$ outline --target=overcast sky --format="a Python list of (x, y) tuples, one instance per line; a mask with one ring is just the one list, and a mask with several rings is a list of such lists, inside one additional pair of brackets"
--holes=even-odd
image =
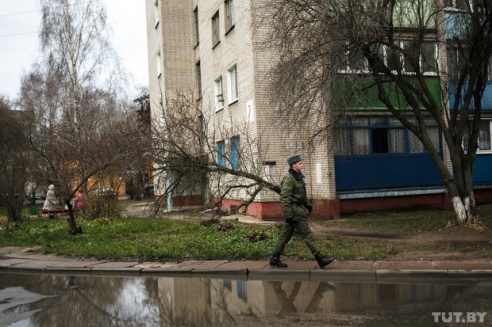
[[(14, 100), (20, 89), (21, 76), (29, 70), (40, 54), (40, 50), (38, 38), (41, 20), (41, 14), (39, 0), (0, 0), (0, 94)], [(141, 86), (148, 87), (148, 66), (146, 33), (145, 0), (101, 0), (105, 4), (113, 37), (110, 41), (113, 47), (120, 57), (123, 65), (131, 79), (134, 81), (132, 90)]]

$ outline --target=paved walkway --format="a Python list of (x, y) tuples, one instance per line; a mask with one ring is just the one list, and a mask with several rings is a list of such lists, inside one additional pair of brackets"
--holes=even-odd
[(102, 275), (180, 276), (185, 277), (221, 277), (228, 276), (235, 279), (284, 279), (311, 280), (328, 279), (332, 280), (352, 278), (357, 279), (372, 280), (411, 278), (439, 279), (448, 278), (469, 278), (492, 279), (492, 260), (486, 261), (342, 261), (336, 261), (321, 270), (315, 261), (283, 260), (288, 264), (288, 268), (270, 268), (267, 261), (194, 261), (170, 262), (115, 262), (103, 260), (81, 260), (50, 255), (40, 255), (26, 249), (12, 248), (0, 248), (0, 272)]

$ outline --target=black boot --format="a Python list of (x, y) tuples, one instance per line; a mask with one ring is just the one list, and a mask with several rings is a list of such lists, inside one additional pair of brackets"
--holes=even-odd
[(328, 265), (334, 261), (334, 258), (330, 257), (326, 257), (320, 254), (320, 253), (316, 253), (318, 254), (315, 254), (315, 258), (321, 268), (323, 268)]
[(282, 268), (288, 267), (287, 266), (287, 264), (283, 263), (280, 259), (280, 255), (276, 254), (274, 254), (270, 257), (270, 261), (269, 263), (271, 267)]

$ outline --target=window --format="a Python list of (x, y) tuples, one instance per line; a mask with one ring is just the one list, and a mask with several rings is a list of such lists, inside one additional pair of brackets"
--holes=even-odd
[(459, 52), (455, 49), (451, 47), (448, 47), (447, 50), (448, 73), (449, 78), (452, 80), (456, 80), (458, 76), (459, 72), (460, 59)]
[[(420, 140), (399, 122), (396, 118), (389, 116), (359, 116), (349, 118), (346, 126), (342, 126), (336, 141), (336, 155), (364, 155), (387, 154), (425, 153), (424, 147)], [(427, 127), (430, 137), (437, 149), (440, 149), (440, 136), (439, 129), (434, 121), (430, 119), (427, 122)]]
[(234, 66), (229, 69), (228, 70), (228, 97), (229, 103), (233, 103), (233, 102), (237, 101), (238, 96), (237, 91), (237, 68), (235, 64)]
[[(341, 73), (368, 73), (368, 64), (361, 51), (352, 51), (348, 50), (340, 56), (342, 57), (339, 60), (343, 61), (343, 65), (339, 71)], [(349, 45), (345, 43), (345, 44), (341, 46), (348, 47)], [(381, 52), (381, 57), (384, 57), (382, 51)], [(380, 49), (383, 49), (382, 45)]]
[[(426, 42), (398, 41), (394, 47), (390, 47), (374, 44), (371, 49), (376, 56), (377, 54), (392, 71), (401, 71), (407, 74), (415, 74), (416, 70), (415, 66), (411, 64), (413, 60), (418, 66), (421, 72), (425, 75), (437, 75), (438, 68), (437, 64), (438, 52), (437, 43), (433, 42)], [(368, 73), (368, 65), (367, 60), (363, 57), (361, 53), (348, 51), (345, 55), (344, 62), (347, 64), (338, 72), (343, 73)]]
[(197, 6), (193, 12), (194, 18), (194, 29), (195, 45), (196, 47), (199, 43), (199, 21), (198, 12), (198, 8)]
[(219, 12), (217, 11), (212, 18), (212, 25), (213, 47), (215, 47), (220, 41), (220, 25)]
[(469, 4), (468, 3), (467, 4), (468, 0), (445, 0), (444, 3), (444, 7), (447, 8), (451, 8), (461, 10), (465, 10), (467, 9)]
[(438, 51), (437, 44), (433, 42), (424, 42), (421, 46), (421, 65), (423, 72), (430, 73), (437, 73), (438, 69), (438, 60), (437, 62), (438, 55)]
[[(488, 119), (481, 121), (479, 126), (478, 147), (477, 153), (491, 153), (492, 151), (491, 137), (492, 131), (492, 120)], [(468, 127), (464, 136), (463, 145), (465, 151), (468, 151), (469, 133)]]
[(156, 0), (154, 4), (154, 26), (156, 29), (159, 23), (160, 15), (159, 11), (158, 0)]
[(488, 65), (488, 80), (491, 81), (492, 81), (492, 55), (489, 56)]
[(240, 170), (239, 162), (240, 152), (240, 140), (239, 136), (234, 136), (236, 137), (231, 137), (229, 141), (230, 142), (229, 147), (230, 145), (231, 163), (231, 168), (236, 171)]
[(367, 72), (368, 68), (366, 61), (364, 57), (361, 52), (352, 52), (351, 54), (350, 52), (347, 61), (349, 70), (353, 72)]
[(220, 166), (225, 166), (225, 152), (224, 154), (225, 147), (225, 143), (223, 140), (216, 143), (217, 157), (217, 164)]
[(422, 42), (402, 41), (401, 46), (404, 50), (405, 55), (404, 66), (404, 71), (407, 73), (415, 73), (416, 71), (415, 67), (411, 64), (411, 60), (416, 61), (419, 67), (421, 72), (425, 74), (437, 74), (437, 44), (434, 42)]
[(216, 111), (217, 111), (223, 108), (224, 103), (223, 92), (222, 82), (222, 78), (220, 75), (214, 82), (215, 99), (215, 103)]
[(385, 52), (384, 53), (385, 58), (387, 61), (388, 68), (392, 70), (393, 71), (401, 71), (402, 69), (402, 59), (401, 54), (397, 46), (393, 47), (386, 47), (384, 48)]
[(160, 77), (162, 73), (162, 59), (160, 51), (159, 51), (156, 56), (156, 69), (157, 77)]
[(389, 138), (388, 132), (389, 132), (388, 128), (382, 127), (376, 127), (378, 128), (374, 128), (371, 130), (372, 148), (372, 152), (375, 153), (389, 153), (389, 144), (388, 146)]
[(419, 55), (420, 48), (418, 42), (406, 41), (404, 41), (400, 43), (400, 47), (404, 49), (403, 64), (404, 71), (408, 73), (408, 72), (413, 73), (417, 72), (417, 67), (416, 67), (411, 63), (417, 62), (417, 64), (420, 64)]
[(228, 31), (232, 29), (234, 27), (235, 23), (234, 1), (235, 0), (226, 0), (225, 3), (226, 27), (226, 31)]
[(480, 123), (479, 141), (479, 152), (484, 151), (492, 151), (491, 142), (491, 134), (492, 120), (485, 120)]
[(197, 62), (195, 67), (196, 75), (196, 83), (198, 98), (201, 98), (202, 96), (202, 91), (201, 72), (201, 66), (200, 62), (201, 61)]
[(238, 299), (239, 298), (246, 302), (247, 302), (247, 289), (245, 281), (236, 281), (236, 285), (237, 289), (236, 291)]
[(223, 280), (224, 289), (229, 290), (227, 291), (231, 291), (232, 289), (232, 285), (231, 280)]

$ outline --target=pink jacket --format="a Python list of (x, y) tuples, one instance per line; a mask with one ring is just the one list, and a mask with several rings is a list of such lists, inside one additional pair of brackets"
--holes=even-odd
[(75, 197), (74, 202), (74, 209), (77, 210), (83, 210), (87, 208), (88, 202), (87, 196), (83, 193), (80, 193)]

